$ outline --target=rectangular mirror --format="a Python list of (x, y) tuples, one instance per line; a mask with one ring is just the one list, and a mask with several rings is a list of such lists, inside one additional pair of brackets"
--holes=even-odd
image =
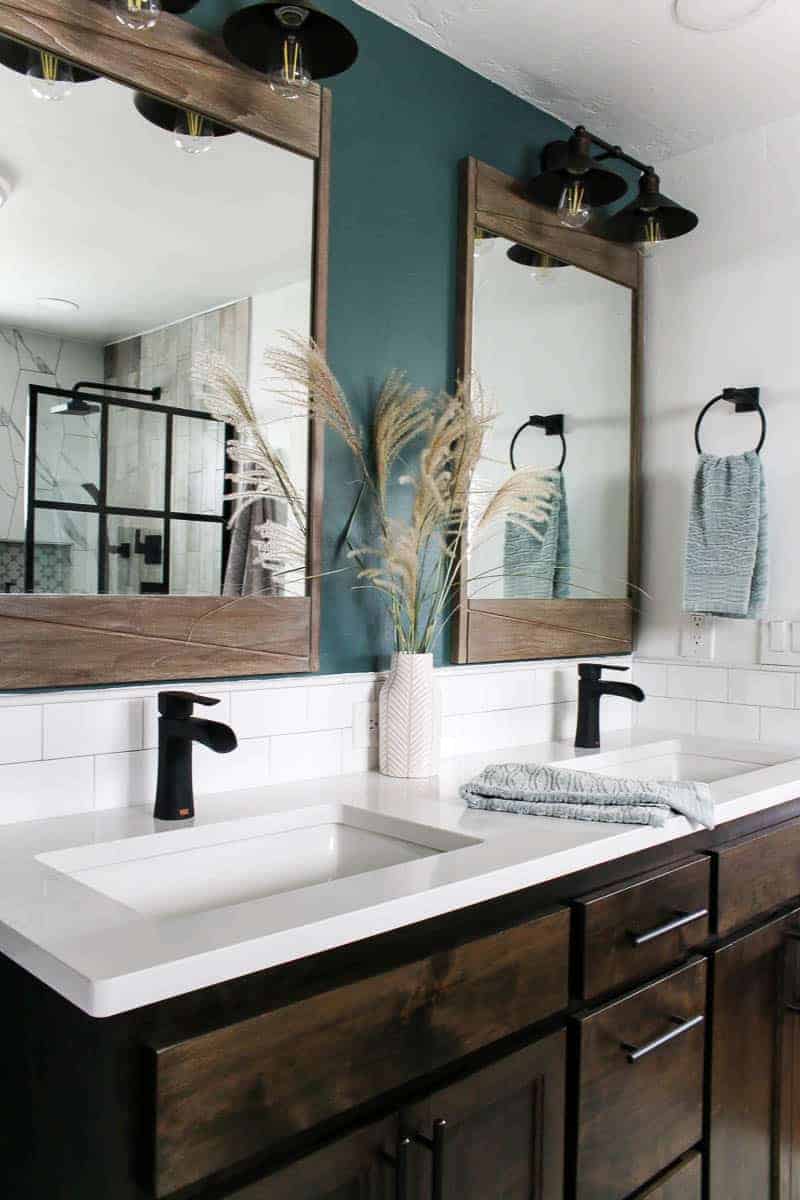
[(457, 642), (458, 661), (485, 661), (619, 652), (629, 649), (636, 556), (634, 546), (639, 279), (633, 252), (588, 234), (557, 227), (555, 215), (524, 199), (520, 185), (472, 159), (465, 168), (462, 240), (461, 363), (463, 378), (476, 377), (495, 417), (473, 485), (474, 508), (516, 469), (532, 466), (550, 472), (555, 494), (551, 516), (533, 533), (510, 520), (467, 550)]
[[(315, 669), (318, 587), (308, 580), (318, 556), (319, 435), (303, 415), (274, 396), (261, 361), (286, 332), (320, 337), (325, 320), (315, 311), (324, 300), (324, 176), (320, 162), (326, 139), (321, 89), (304, 98), (288, 129), (265, 82), (223, 60), (208, 67), (209, 109), (166, 101), (157, 50), (147, 60), (162, 97), (74, 65), (94, 66), (103, 44), (75, 26), (88, 55), (69, 64), (45, 48), (0, 36), (0, 101), (7, 116), (2, 168), (10, 192), (0, 220), (0, 427), (0, 615), (20, 629), (22, 621), (67, 622), (115, 635), (126, 632), (125, 609), (108, 609), (111, 598), (143, 598), (131, 632), (179, 639), (200, 614), (205, 636), (226, 646), (213, 672), (187, 654), (171, 656), (173, 674), (228, 674)], [(249, 393), (262, 432), (293, 485), (295, 504), (270, 491), (248, 504), (231, 527), (234, 462), (227, 450), (238, 434), (210, 414), (203, 397), (203, 359), (217, 355)], [(280, 145), (248, 132), (243, 114), (256, 104), (255, 92), (269, 95)], [(92, 671), (90, 680), (159, 678), (145, 646), (140, 661)], [(177, 41), (192, 39), (191, 27), (165, 13), (151, 34), (171, 58)], [(243, 607), (225, 632), (210, 630), (212, 597), (241, 598)], [(4, 680), (6, 686), (82, 681), (80, 668), (68, 667)], [(265, 539), (268, 522), (287, 532), (277, 553)], [(107, 662), (115, 643), (99, 637), (96, 654)], [(220, 104), (229, 106), (236, 128), (220, 121)], [(219, 96), (219, 72), (230, 95)]]

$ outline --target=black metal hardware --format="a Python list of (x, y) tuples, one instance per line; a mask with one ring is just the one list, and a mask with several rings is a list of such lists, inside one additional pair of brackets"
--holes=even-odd
[(381, 1151), (381, 1158), (395, 1169), (395, 1200), (406, 1200), (408, 1175), (408, 1153), (413, 1139), (407, 1135), (403, 1135), (398, 1139), (396, 1151), (393, 1155), (385, 1151)]
[(194, 804), (192, 770), (192, 748), (194, 742), (199, 742), (217, 753), (231, 753), (237, 746), (237, 739), (232, 730), (223, 723), (194, 717), (192, 713), (194, 704), (209, 706), (217, 704), (219, 700), (187, 692), (169, 690), (158, 693), (158, 774), (154, 818), (162, 820), (184, 820), (194, 817)]
[(74, 385), (71, 391), (73, 397), (77, 397), (82, 392), (88, 390), (94, 391), (98, 390), (114, 394), (149, 395), (155, 401), (161, 400), (162, 390), (160, 386), (147, 389), (119, 386), (112, 384), (89, 381), (80, 381)]
[(517, 470), (514, 455), (516, 443), (522, 432), (529, 427), (542, 428), (546, 436), (559, 436), (562, 446), (562, 453), (560, 461), (555, 469), (559, 471), (563, 469), (566, 459), (567, 450), (564, 432), (564, 414), (552, 414), (547, 416), (539, 415), (532, 415), (519, 428), (515, 433), (511, 441), (509, 454), (512, 470)]
[(733, 404), (736, 413), (755, 412), (759, 414), (761, 422), (761, 435), (754, 452), (759, 454), (765, 442), (767, 430), (767, 420), (760, 401), (760, 389), (756, 387), (741, 388), (727, 387), (703, 407), (697, 419), (694, 434), (695, 445), (699, 455), (703, 453), (700, 438), (700, 429), (703, 419), (711, 408), (720, 401), (725, 401)]
[(629, 931), (629, 937), (635, 947), (644, 945), (662, 936), (677, 930), (689, 924), (708, 916), (710, 911), (706, 908), (702, 908), (691, 912), (677, 912), (673, 919), (639, 934)]
[(578, 667), (579, 683), (575, 746), (579, 748), (597, 749), (600, 745), (600, 701), (603, 695), (615, 695), (640, 703), (646, 698), (641, 688), (634, 684), (606, 680), (601, 677), (604, 670), (623, 672), (628, 671), (629, 667), (587, 663), (580, 663)]
[[(345, 72), (355, 61), (358, 55), (357, 40), (344, 25), (319, 9), (308, 0), (294, 0), (294, 4), (281, 0), (270, 0), (243, 7), (228, 17), (221, 31), (227, 50), (240, 62), (262, 73), (267, 73), (276, 48), (282, 44), (287, 32), (295, 34), (310, 62), (310, 73), (313, 79), (325, 78)], [(293, 14), (299, 14), (299, 20), (287, 20)]]
[(432, 1155), (432, 1175), (431, 1200), (444, 1200), (444, 1157), (447, 1122), (444, 1118), (433, 1121), (431, 1138), (417, 1132), (413, 1136), (413, 1140), (430, 1151)]
[(639, 1047), (626, 1043), (621, 1043), (621, 1048), (626, 1052), (629, 1063), (635, 1063), (651, 1053), (676, 1039), (704, 1022), (704, 1014), (700, 1014), (687, 1019), (675, 1016), (669, 1018), (676, 1026), (664, 1034)]

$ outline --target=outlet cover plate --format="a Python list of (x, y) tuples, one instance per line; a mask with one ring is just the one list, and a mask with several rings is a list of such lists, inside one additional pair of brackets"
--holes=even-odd
[(713, 615), (695, 614), (684, 614), (681, 637), (681, 657), (696, 661), (711, 661), (714, 656), (715, 626)]

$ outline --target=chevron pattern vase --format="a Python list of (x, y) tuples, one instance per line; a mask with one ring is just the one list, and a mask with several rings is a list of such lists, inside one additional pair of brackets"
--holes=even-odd
[(441, 700), (438, 682), (434, 679), (432, 654), (396, 653), (392, 658), (390, 673), (382, 688), (379, 698), (379, 762), (381, 774), (402, 778), (427, 778), (437, 774), (439, 768), (441, 725)]

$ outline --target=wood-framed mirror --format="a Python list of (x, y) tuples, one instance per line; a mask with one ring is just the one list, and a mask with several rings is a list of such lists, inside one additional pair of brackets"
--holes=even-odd
[[(0, 169), (9, 193), (0, 228), (4, 273), (0, 297), (0, 689), (306, 672), (318, 669), (323, 455), (322, 429), (285, 404), (263, 375), (262, 356), (288, 329), (325, 345), (331, 93), (315, 85), (291, 102), (271, 90), (266, 78), (233, 62), (221, 41), (164, 11), (153, 29), (133, 32), (116, 21), (110, 5), (86, 0), (1, 0), (0, 5), (0, 81), (6, 129)], [(294, 502), (268, 493), (249, 506), (230, 530), (227, 475), (236, 468), (237, 434), (203, 404), (202, 364), (211, 354), (247, 386), (271, 451), (292, 483)]]
[(459, 664), (624, 653), (632, 650), (639, 572), (639, 429), (643, 291), (642, 259), (633, 248), (615, 244), (588, 230), (565, 229), (553, 212), (527, 200), (523, 183), (471, 157), (461, 164), (457, 346), (459, 379), (477, 379), (495, 417), (473, 485), (477, 510), (480, 491), (490, 494), (512, 470), (522, 466), (552, 470), (557, 492), (551, 517), (534, 535), (510, 521), (479, 545), (467, 543), (458, 588), (458, 615), (453, 627), (453, 658)]

